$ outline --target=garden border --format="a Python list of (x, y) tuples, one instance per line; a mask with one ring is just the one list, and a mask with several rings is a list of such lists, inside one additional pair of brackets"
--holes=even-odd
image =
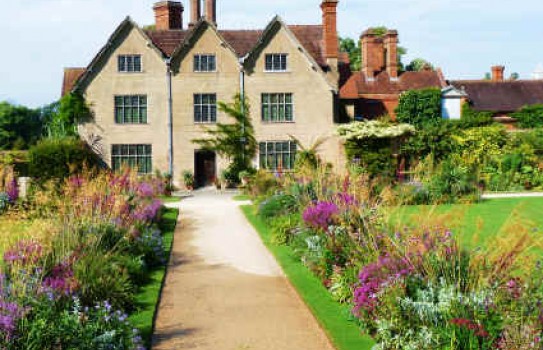
[(243, 205), (239, 207), (247, 219), (257, 232), (266, 247), (273, 255), (283, 270), (290, 283), (307, 306), (336, 349), (341, 350), (370, 350), (375, 343), (372, 338), (367, 335), (363, 335), (354, 318), (349, 319), (350, 309), (333, 300), (327, 289), (322, 284), (300, 261), (294, 257), (294, 253), (291, 247), (272, 245), (270, 238), (271, 234), (263, 221), (254, 214), (254, 205)]
[(133, 313), (129, 318), (135, 328), (139, 329), (142, 338), (147, 349), (152, 350), (152, 337), (154, 332), (158, 307), (160, 303), (163, 288), (165, 283), (172, 250), (175, 238), (174, 234), (177, 227), (180, 214), (179, 208), (168, 208), (164, 207), (163, 216), (159, 225), (167, 225), (167, 229), (162, 232), (164, 241), (163, 242), (164, 251), (166, 256), (166, 262), (162, 265), (154, 269), (149, 272), (149, 283), (141, 287), (136, 296), (136, 304), (143, 307), (137, 312)]

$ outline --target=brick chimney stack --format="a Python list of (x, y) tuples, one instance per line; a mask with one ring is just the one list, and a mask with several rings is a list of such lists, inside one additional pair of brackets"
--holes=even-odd
[(192, 27), (197, 23), (201, 16), (201, 0), (191, 0), (191, 20), (188, 27)]
[(321, 4), (324, 47), (324, 51), (327, 63), (332, 69), (337, 70), (338, 63), (339, 49), (337, 26), (337, 8), (339, 0), (323, 0)]
[(368, 80), (373, 81), (376, 75), (385, 69), (385, 60), (383, 39), (374, 32), (372, 28), (370, 28), (361, 35), (361, 39), (362, 61), (363, 61), (362, 70)]
[(207, 20), (215, 25), (217, 24), (216, 17), (216, 0), (205, 0), (205, 12), (206, 12), (205, 16)]
[(184, 9), (182, 4), (180, 2), (172, 1), (161, 1), (156, 3), (153, 7), (155, 14), (155, 26), (156, 30), (178, 30), (183, 29), (183, 22), (182, 18)]
[(395, 30), (388, 30), (384, 38), (385, 59), (386, 63), (386, 69), (390, 79), (394, 80), (398, 78), (398, 32)]
[(503, 82), (504, 80), (504, 75), (505, 67), (503, 66), (493, 66), (492, 68), (491, 66), (492, 74), (492, 81), (495, 82)]

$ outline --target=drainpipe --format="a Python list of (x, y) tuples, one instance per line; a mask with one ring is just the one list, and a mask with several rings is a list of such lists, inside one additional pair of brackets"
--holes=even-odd
[[(239, 59), (240, 67), (240, 74), (239, 78), (240, 82), (240, 101), (241, 105), (240, 107), (242, 115), (245, 116), (245, 75), (244, 64), (246, 57), (246, 56)], [(245, 131), (245, 125), (243, 122), (241, 126), (241, 131), (242, 135), (240, 141), (243, 147), (242, 148), (242, 160), (245, 161), (245, 150), (244, 146), (246, 142)]]
[(167, 58), (165, 61), (167, 68), (167, 78), (168, 100), (168, 128), (169, 138), (168, 142), (169, 142), (168, 146), (169, 162), (169, 173), (172, 181), (173, 180), (174, 164), (173, 136), (173, 104), (172, 81), (171, 58)]

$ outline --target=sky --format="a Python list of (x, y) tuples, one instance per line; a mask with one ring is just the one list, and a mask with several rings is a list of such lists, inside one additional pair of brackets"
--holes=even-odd
[[(539, 63), (543, 63), (543, 1), (539, 0), (340, 0), (338, 11), (338, 29), (341, 36), (356, 38), (368, 27), (384, 25), (399, 32), (401, 45), (409, 50), (404, 62), (421, 56), (442, 69), (447, 79), (481, 79), (492, 65), (506, 65), (506, 76), (516, 71), (524, 79), (529, 79)], [(86, 67), (110, 36), (125, 17), (129, 16), (140, 25), (152, 24), (154, 20), (152, 8), (153, 0), (0, 0), (0, 41), (2, 45), (0, 52), (0, 100), (35, 107), (51, 103), (59, 98), (64, 67)], [(277, 13), (288, 24), (317, 24), (321, 22), (320, 0), (217, 0), (217, 21), (220, 29), (244, 29), (263, 28)], [(185, 6), (184, 24), (189, 22), (189, 0), (182, 0)]]

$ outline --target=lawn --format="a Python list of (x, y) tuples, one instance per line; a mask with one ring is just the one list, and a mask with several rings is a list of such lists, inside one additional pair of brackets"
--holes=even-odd
[(439, 222), (450, 228), (463, 244), (470, 246), (480, 245), (497, 236), (511, 224), (520, 224), (529, 228), (543, 228), (543, 198), (509, 198), (505, 199), (492, 199), (469, 205), (414, 206), (406, 206), (396, 210), (391, 215), (391, 222), (393, 226), (398, 227), (428, 222)]
[[(147, 349), (150, 349), (151, 339), (153, 331), (156, 311), (166, 272), (166, 265), (162, 265), (149, 273), (149, 283), (142, 287), (136, 297), (136, 304), (138, 311), (130, 316), (130, 320), (134, 326), (140, 330), (142, 338), (144, 339)], [(165, 209), (165, 211), (160, 224), (160, 228), (163, 234), (163, 244), (165, 255), (169, 261), (173, 240), (173, 236), (177, 221), (179, 209)]]
[(370, 337), (361, 334), (359, 327), (355, 319), (350, 316), (350, 308), (340, 304), (333, 300), (329, 292), (322, 284), (300, 261), (291, 247), (274, 245), (270, 241), (271, 235), (266, 225), (260, 218), (255, 215), (253, 206), (247, 205), (242, 207), (242, 209), (249, 222), (253, 225), (260, 235), (265, 245), (273, 254), (292, 284), (296, 289), (300, 295), (338, 350), (370, 350), (374, 343)]

